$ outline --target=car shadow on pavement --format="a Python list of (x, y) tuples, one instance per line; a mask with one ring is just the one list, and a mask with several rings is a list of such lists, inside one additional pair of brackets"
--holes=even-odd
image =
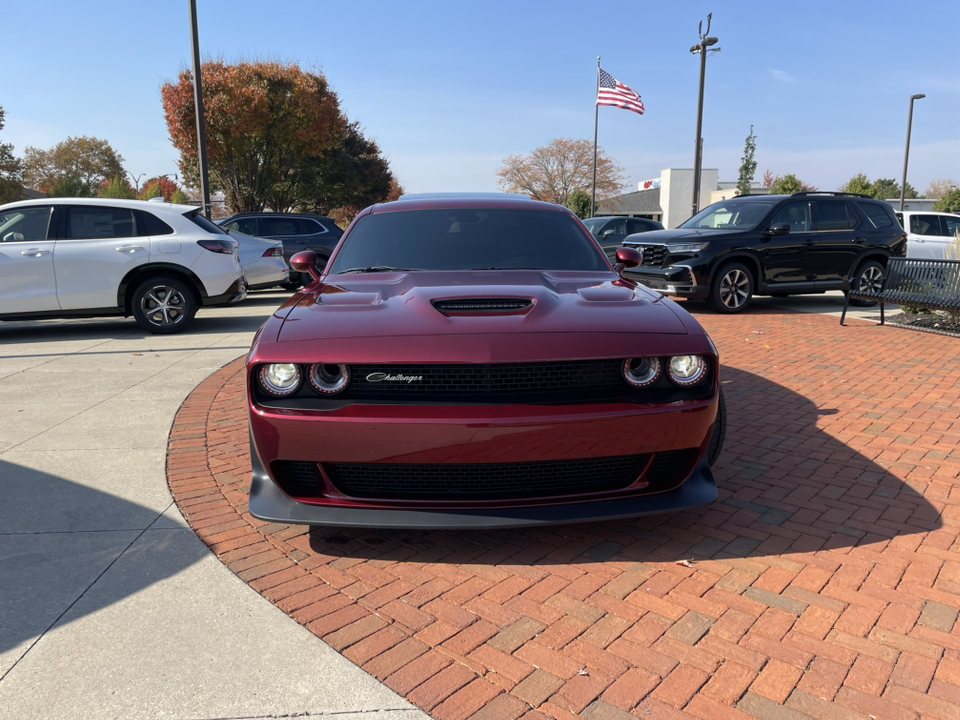
[(201, 542), (182, 543), (182, 537), (193, 532), (179, 522), (163, 516), (160, 512), (51, 474), (0, 460), (0, 486), (4, 499), (0, 506), (0, 653), (0, 675), (15, 660), (1, 654), (19, 648), (14, 654), (18, 659), (36, 639), (58, 624), (71, 622), (120, 601), (157, 582), (174, 575), (202, 559), (208, 553)]
[[(885, 469), (838, 438), (862, 413), (848, 418), (836, 408), (819, 407), (802, 395), (762, 376), (725, 366), (721, 374), (729, 418), (724, 450), (714, 469), (721, 497), (713, 505), (675, 513), (593, 523), (486, 531), (468, 530), (435, 531), (343, 529), (317, 526), (310, 530), (310, 549), (322, 555), (387, 561), (537, 565), (607, 562), (672, 562), (755, 557), (884, 544), (896, 538), (935, 531), (943, 525), (938, 511), (905, 481), (914, 467), (903, 463)], [(865, 444), (863, 433), (853, 435), (856, 444)]]

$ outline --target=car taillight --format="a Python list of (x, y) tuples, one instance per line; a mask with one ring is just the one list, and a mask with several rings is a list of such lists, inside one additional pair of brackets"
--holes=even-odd
[(277, 247), (268, 249), (264, 252), (262, 257), (282, 257), (283, 252), (281, 247)]
[(238, 244), (230, 240), (198, 240), (197, 244), (207, 250), (215, 253), (228, 254), (234, 254)]

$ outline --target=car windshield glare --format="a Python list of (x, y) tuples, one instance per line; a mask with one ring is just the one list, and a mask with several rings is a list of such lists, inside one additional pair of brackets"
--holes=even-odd
[(685, 229), (698, 229), (702, 230), (719, 229), (750, 229), (758, 225), (776, 203), (774, 199), (768, 200), (745, 199), (745, 198), (714, 203), (683, 223), (679, 227)]
[(592, 240), (572, 217), (562, 212), (512, 209), (447, 209), (386, 212), (367, 215), (358, 219), (344, 241), (331, 267), (332, 274), (369, 270), (383, 272), (382, 268), (435, 271), (521, 269), (595, 271), (608, 270), (608, 264)]

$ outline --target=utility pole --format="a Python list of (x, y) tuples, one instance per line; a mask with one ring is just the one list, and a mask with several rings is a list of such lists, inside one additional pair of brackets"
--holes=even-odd
[(198, 154), (200, 178), (200, 186), (204, 214), (209, 220), (211, 217), (211, 208), (206, 149), (206, 138), (202, 88), (200, 54), (198, 36), (196, 0), (189, 0), (192, 40), (193, 68), (193, 80), (198, 142)]
[[(701, 58), (695, 151), (693, 196), (692, 201), (692, 215), (696, 215), (699, 210), (699, 205), (702, 164), (702, 119), (706, 57), (709, 48), (719, 42), (717, 37), (708, 37), (713, 13), (709, 13), (707, 19), (707, 30), (703, 32), (703, 22), (699, 24), (698, 33), (701, 41), (689, 49), (692, 54), (700, 54)], [(711, 48), (708, 52), (719, 52), (721, 48)]]
[(925, 98), (925, 93), (911, 95), (910, 100), (905, 150), (905, 154), (902, 185), (899, 206), (901, 213), (904, 209), (907, 179), (907, 171), (912, 123), (913, 108), (915, 100)]

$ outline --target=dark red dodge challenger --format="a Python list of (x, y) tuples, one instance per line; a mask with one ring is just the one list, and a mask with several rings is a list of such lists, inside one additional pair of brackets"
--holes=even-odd
[(312, 251), (298, 254), (292, 264), (315, 280), (276, 311), (256, 335), (247, 362), (253, 479), (249, 511), (261, 520), (319, 525), (426, 528), (499, 527), (595, 520), (669, 511), (708, 504), (718, 496), (710, 466), (722, 447), (725, 420), (716, 349), (698, 322), (674, 302), (619, 275), (640, 260), (637, 250), (620, 248), (614, 269), (577, 217), (561, 206), (504, 194), (409, 196), (364, 210), (351, 224), (322, 272)]

